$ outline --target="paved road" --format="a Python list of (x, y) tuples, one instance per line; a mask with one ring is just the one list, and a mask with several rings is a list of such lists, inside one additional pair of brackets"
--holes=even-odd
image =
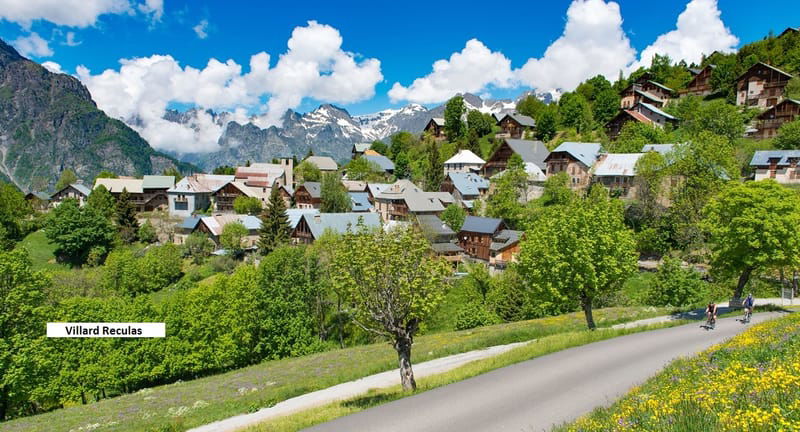
[[(334, 431), (348, 432), (395, 431), (401, 432), (452, 431), (468, 432), (507, 431), (546, 431), (559, 424), (575, 419), (596, 407), (609, 404), (660, 370), (676, 357), (695, 354), (744, 330), (747, 326), (738, 322), (737, 317), (720, 320), (713, 331), (702, 330), (697, 323), (620, 337), (566, 350), (500, 369), (456, 383), (376, 407), (311, 428), (313, 432)], [(780, 313), (761, 313), (753, 316), (753, 324), (782, 315)]]

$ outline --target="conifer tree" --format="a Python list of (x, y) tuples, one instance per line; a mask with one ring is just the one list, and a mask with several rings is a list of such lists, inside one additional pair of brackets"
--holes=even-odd
[(136, 241), (138, 236), (139, 225), (136, 216), (136, 210), (135, 205), (131, 202), (128, 190), (124, 188), (117, 200), (116, 207), (116, 222), (122, 240), (126, 243), (132, 243)]
[(282, 245), (288, 244), (290, 240), (291, 230), (286, 210), (285, 202), (279, 193), (279, 188), (273, 188), (267, 205), (261, 215), (261, 223), (259, 245), (260, 252), (265, 256)]

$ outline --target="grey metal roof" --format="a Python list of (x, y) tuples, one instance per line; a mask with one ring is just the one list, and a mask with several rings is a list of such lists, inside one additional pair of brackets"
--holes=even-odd
[(374, 197), (381, 193), (382, 191), (391, 187), (391, 184), (385, 183), (368, 183), (367, 185), (367, 189), (372, 196)]
[(318, 214), (320, 210), (316, 209), (287, 209), (286, 212), (289, 220), (290, 228), (292, 229), (296, 228), (296, 227), (303, 215), (307, 214), (309, 215)]
[(480, 233), (494, 234), (502, 224), (502, 219), (471, 216), (467, 216), (462, 226), (460, 231), (464, 231)]
[(91, 192), (91, 191), (88, 187), (83, 184), (79, 183), (74, 183), (69, 185), (80, 192), (84, 195), (88, 197), (88, 196)]
[(298, 186), (298, 188), (302, 186), (307, 190), (312, 198), (321, 198), (321, 183), (317, 182), (306, 182)]
[(463, 249), (458, 245), (454, 243), (448, 242), (442, 242), (440, 243), (435, 243), (431, 244), (431, 247), (435, 253), (439, 254), (443, 253), (456, 252), (463, 252)]
[(435, 124), (441, 127), (445, 126), (445, 120), (446, 119), (442, 118), (435, 117), (431, 119)]
[(635, 92), (649, 99), (659, 103), (663, 103), (664, 101), (660, 98), (648, 92), (636, 89)]
[(758, 62), (752, 66), (738, 77), (736, 79), (737, 82), (752, 69), (760, 65), (764, 66), (788, 77), (790, 78), (794, 77), (792, 75), (786, 72), (771, 65), (767, 64), (763, 62)]
[(366, 192), (348, 192), (351, 200), (351, 210), (354, 212), (367, 212), (373, 209), (372, 205), (369, 201), (369, 194)]
[(310, 156), (304, 160), (312, 164), (322, 171), (335, 171), (339, 168), (336, 162), (333, 158), (326, 156)]
[(494, 237), (492, 242), (490, 245), (490, 250), (497, 252), (504, 250), (510, 247), (519, 242), (521, 238), (524, 233), (523, 231), (509, 230), (502, 230)]
[(438, 217), (434, 215), (417, 215), (417, 220), (424, 233), (437, 236), (454, 236), (456, 233)]
[(651, 151), (655, 151), (663, 155), (668, 153), (673, 150), (675, 144), (648, 144), (644, 145), (641, 151), (644, 153)]
[(404, 200), (410, 212), (414, 213), (443, 211), (442, 198), (436, 192), (425, 192), (420, 189), (413, 183), (405, 178), (397, 181), (389, 187), (381, 191), (375, 198), (389, 200)]
[(592, 167), (596, 161), (600, 151), (601, 143), (564, 142), (557, 147), (552, 153), (564, 152), (570, 154), (575, 159), (579, 161), (588, 167)]
[(372, 143), (367, 142), (365, 143), (358, 143), (354, 144), (353, 150), (356, 152), (361, 153), (371, 148)]
[(510, 117), (518, 123), (523, 126), (530, 127), (535, 127), (535, 120), (529, 116), (517, 113), (506, 113), (505, 116), (501, 117), (500, 121), (502, 121), (506, 116)]
[(769, 159), (777, 159), (777, 165), (789, 165), (789, 158), (800, 158), (800, 150), (767, 150), (763, 151), (756, 151), (751, 159), (750, 166), (769, 166)]
[(145, 175), (142, 180), (142, 189), (167, 189), (172, 188), (175, 184), (175, 176)]
[(28, 194), (31, 195), (39, 199), (44, 201), (48, 201), (50, 199), (50, 195), (48, 193), (40, 191), (41, 192), (32, 192)]
[(652, 105), (644, 102), (640, 102), (641, 105), (656, 113), (661, 115), (669, 119), (673, 120), (677, 120), (677, 118), (671, 115)]
[(394, 163), (390, 159), (385, 156), (381, 155), (365, 155), (361, 157), (365, 157), (368, 161), (374, 162), (384, 171), (388, 172), (390, 171), (394, 171), (395, 167)]
[(662, 84), (652, 80), (648, 80), (649, 83), (654, 85), (662, 89), (671, 93), (675, 92), (674, 91), (674, 90)]
[(540, 141), (525, 140), (519, 139), (505, 139), (505, 141), (513, 151), (519, 155), (524, 162), (532, 162), (544, 170), (546, 167), (545, 160), (550, 153), (544, 143)]
[(490, 181), (474, 173), (457, 173), (453, 172), (448, 174), (448, 176), (451, 180), (456, 190), (457, 190), (464, 196), (476, 196), (480, 194), (480, 190), (489, 188), (490, 185)]
[(318, 214), (304, 214), (302, 217), (306, 222), (314, 238), (319, 238), (327, 229), (339, 234), (346, 233), (348, 230), (355, 231), (360, 220), (368, 228), (375, 228), (380, 227), (380, 215), (377, 213), (320, 213)]
[(215, 192), (223, 187), (227, 184), (234, 181), (236, 177), (229, 175), (195, 174), (195, 175), (185, 177), (179, 181), (176, 185), (167, 191), (169, 193), (211, 193)]
[(191, 216), (186, 218), (181, 222), (180, 228), (192, 230), (197, 226), (201, 219), (201, 217), (195, 216)]
[(594, 175), (602, 177), (607, 176), (626, 176), (630, 177), (635, 176), (635, 170), (636, 164), (643, 153), (612, 153), (606, 155), (598, 162), (596, 164), (594, 168)]

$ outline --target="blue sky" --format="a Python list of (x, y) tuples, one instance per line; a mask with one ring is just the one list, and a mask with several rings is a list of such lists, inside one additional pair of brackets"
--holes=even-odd
[[(180, 65), (203, 69), (211, 57), (223, 62), (229, 59), (241, 66), (242, 74), (248, 73), (251, 56), (262, 51), (270, 54), (270, 68), (275, 66), (295, 28), (306, 26), (310, 19), (331, 27), (342, 36), (341, 51), (352, 53), (355, 63), (370, 59), (380, 60), (379, 77), (370, 87), (375, 96), (365, 96), (365, 89), (353, 90), (353, 95), (331, 101), (357, 115), (417, 101), (430, 106), (438, 103), (434, 90), (413, 89), (394, 101), (387, 94), (396, 82), (408, 89), (412, 82), (431, 73), (433, 63), (463, 50), (468, 40), (475, 39), (501, 65), (471, 68), (441, 77), (446, 81), (458, 81), (452, 77), (464, 78), (464, 86), (480, 87), (480, 93), (495, 97), (514, 96), (533, 86), (566, 87), (593, 71), (594, 64), (576, 65), (567, 59), (550, 62), (551, 69), (535, 64), (527, 74), (521, 70), (529, 59), (542, 59), (548, 47), (565, 34), (565, 25), (579, 18), (566, 18), (572, 1), (476, 2), (456, 2), (304, 1), (300, 7), (290, 2), (244, 2), (160, 0), (80, 0), (78, 4), (114, 2), (121, 6), (116, 12), (104, 13), (88, 12), (84, 22), (76, 24), (65, 12), (20, 7), (24, 4), (36, 4), (36, 0), (0, 0), (0, 38), (40, 53), (28, 55), (38, 62), (55, 62), (66, 72), (74, 75), (79, 64), (90, 70), (84, 79), (103, 109), (120, 95), (99, 95), (101, 84), (89, 79), (107, 69), (120, 70), (119, 59), (169, 55)], [(800, 26), (800, 11), (795, 0), (769, 0), (770, 7), (753, 7), (753, 3), (739, 0), (694, 0), (709, 18), (718, 9), (721, 14), (716, 32), (728, 29), (727, 42), (718, 42), (725, 38), (709, 34), (700, 46), (729, 49), (791, 26)], [(652, 2), (625, 0), (608, 3), (601, 0), (587, 0), (608, 13), (608, 29), (613, 29), (616, 9), (622, 20), (623, 43), (618, 47), (619, 58), (598, 73), (612, 75), (661, 36), (676, 29), (676, 20), (687, 8), (688, 0)], [(302, 101), (280, 104), (303, 112), (315, 108), (320, 102), (319, 93), (298, 91)], [(256, 103), (245, 103), (248, 113), (263, 111), (272, 94), (264, 90)], [(20, 44), (20, 40), (37, 34), (47, 46)], [(708, 25), (701, 23), (696, 30), (687, 30), (676, 38), (691, 38)], [(561, 82), (551, 76), (574, 72), (574, 79)], [(473, 68), (478, 75), (497, 75), (487, 81), (468, 76)], [(205, 39), (192, 29), (205, 20)], [(191, 105), (174, 99), (167, 102), (170, 107)], [(606, 58), (590, 59), (586, 62), (600, 65)], [(103, 81), (106, 89), (123, 81)], [(119, 108), (120, 115), (130, 114), (127, 108)], [(72, 32), (72, 44), (67, 44), (67, 33)], [(438, 94), (448, 94), (448, 83)], [(617, 34), (609, 44), (620, 42)]]

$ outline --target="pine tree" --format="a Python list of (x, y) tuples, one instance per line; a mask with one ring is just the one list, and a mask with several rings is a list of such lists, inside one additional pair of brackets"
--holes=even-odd
[(290, 240), (291, 231), (284, 201), (279, 192), (279, 188), (273, 187), (267, 206), (261, 214), (261, 223), (259, 245), (260, 252), (265, 256), (283, 244), (288, 244)]
[(136, 210), (135, 205), (131, 202), (129, 192), (128, 194), (127, 189), (124, 189), (117, 200), (116, 207), (116, 222), (122, 240), (126, 243), (132, 243), (136, 241), (138, 236), (139, 225), (136, 216)]
[(438, 147), (433, 139), (427, 138), (425, 139), (428, 141), (426, 150), (428, 162), (425, 173), (425, 191), (438, 191), (441, 184), (444, 179), (444, 171)]

